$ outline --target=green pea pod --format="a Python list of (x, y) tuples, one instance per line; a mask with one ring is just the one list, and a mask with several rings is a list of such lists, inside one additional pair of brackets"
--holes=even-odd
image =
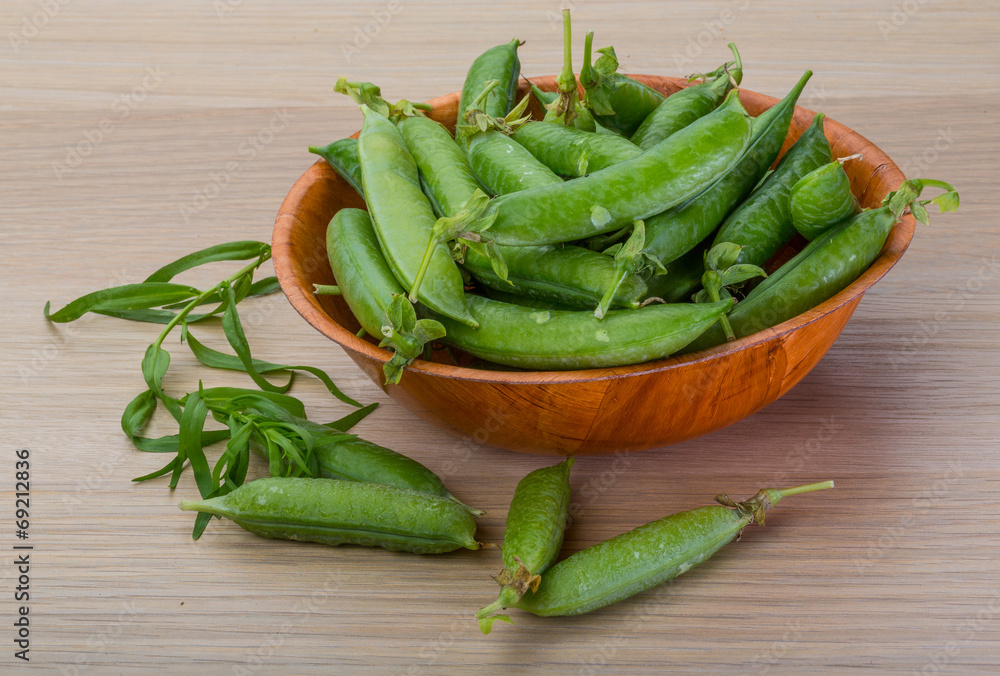
[[(499, 247), (498, 251), (505, 265), (509, 282), (502, 279), (496, 271), (494, 261), (470, 247), (465, 253), (465, 267), (482, 283), (503, 290), (530, 290), (540, 297), (556, 300), (575, 301), (576, 306), (592, 306), (600, 297), (598, 290), (612, 272), (613, 262), (608, 256), (572, 247), (547, 247), (541, 248)], [(442, 216), (455, 216), (475, 193), (478, 183), (463, 153), (447, 131), (440, 125), (426, 118), (412, 117), (400, 122), (398, 126), (417, 163), (432, 201), (439, 201)], [(646, 288), (640, 280), (632, 275), (622, 286), (617, 297), (621, 306), (637, 306)], [(471, 150), (468, 157), (479, 157), (477, 150)], [(504, 136), (497, 134), (506, 143), (512, 143)]]
[(681, 349), (713, 324), (732, 307), (732, 299), (718, 303), (649, 305), (635, 310), (611, 311), (600, 320), (588, 311), (542, 311), (471, 295), (467, 299), (471, 310), (481, 325), (476, 331), (447, 318), (438, 317), (448, 333), (442, 341), (482, 359), (504, 365), (537, 370), (574, 370), (640, 363), (664, 357)]
[(743, 73), (741, 57), (733, 42), (728, 44), (735, 58), (712, 73), (705, 75), (702, 83), (688, 87), (672, 94), (646, 117), (630, 139), (632, 143), (645, 151), (669, 136), (718, 107), (733, 86), (738, 86), (741, 82)]
[[(669, 212), (659, 214), (646, 222), (647, 234), (645, 254), (665, 265), (692, 249), (720, 225), (731, 210), (757, 185), (779, 153), (789, 128), (796, 102), (812, 73), (807, 70), (792, 91), (780, 102), (754, 119), (752, 138), (745, 151), (730, 169), (701, 191)], [(715, 114), (713, 113), (670, 137), (660, 145), (666, 144)]]
[(499, 598), (476, 613), (483, 634), (488, 634), (494, 620), (504, 617), (489, 617), (496, 611), (514, 605), (528, 590), (537, 591), (543, 573), (549, 569), (559, 554), (568, 517), (570, 497), (569, 475), (575, 460), (571, 457), (558, 464), (531, 472), (518, 483), (508, 512), (502, 550), (503, 569), (496, 578), (501, 587)]
[(486, 82), (493, 80), (499, 81), (500, 85), (490, 93), (483, 110), (492, 117), (503, 117), (511, 110), (517, 91), (517, 86), (520, 74), (520, 65), (517, 50), (522, 43), (516, 38), (508, 43), (491, 48), (476, 58), (469, 70), (461, 94), (456, 118), (461, 120), (472, 103), (480, 94)]
[(358, 155), (358, 140), (353, 138), (341, 139), (323, 147), (309, 146), (308, 151), (320, 156), (345, 180), (364, 198), (364, 194), (361, 177), (360, 161)]
[[(910, 208), (922, 223), (927, 221), (926, 204), (936, 203), (942, 212), (957, 209), (958, 196), (952, 185), (943, 182), (924, 179), (905, 181), (898, 191), (889, 194), (883, 206), (859, 214), (826, 231), (759, 285), (728, 315), (736, 337), (741, 338), (786, 321), (814, 307), (844, 289), (862, 274), (879, 255), (892, 228), (898, 222), (905, 208)], [(724, 343), (727, 337), (714, 326), (684, 350), (692, 352)], [(933, 200), (918, 201), (921, 190), (927, 186), (939, 187), (949, 191)]]
[(442, 553), (461, 548), (477, 549), (481, 546), (475, 539), (476, 526), (473, 517), (455, 501), (423, 493), (379, 484), (325, 479), (271, 477), (259, 479), (242, 485), (226, 495), (199, 501), (182, 501), (179, 508), (229, 518), (245, 530), (264, 537), (312, 542), (335, 546), (350, 544), (417, 553)]
[(486, 286), (482, 291), (485, 296), (491, 299), (505, 303), (527, 307), (537, 310), (576, 310), (581, 308), (576, 307), (572, 307), (560, 302), (549, 300), (545, 300), (525, 295), (494, 289)]
[(750, 142), (752, 124), (734, 91), (724, 105), (642, 154), (578, 179), (501, 196), (492, 201), (498, 216), (491, 229), (491, 235), (497, 243), (509, 245), (536, 245), (580, 240), (594, 235), (617, 230), (633, 222), (667, 210), (695, 195), (724, 175), (739, 162)]
[[(500, 279), (493, 270), (489, 260), (470, 249), (466, 252), (464, 267), (481, 283), (488, 287), (581, 309), (592, 308), (599, 302), (605, 290), (616, 275), (614, 259), (601, 253), (570, 245), (546, 245), (537, 247), (500, 247), (507, 269), (507, 281)], [(615, 296), (613, 306), (636, 308), (646, 295), (646, 285), (638, 276), (631, 274), (624, 279)]]
[(335, 215), (327, 229), (327, 251), (330, 265), (338, 284), (338, 290), (365, 331), (374, 336), (385, 336), (384, 347), (392, 347), (395, 355), (384, 367), (387, 383), (398, 383), (404, 367), (421, 354), (424, 344), (439, 337), (444, 328), (432, 320), (415, 320), (411, 326), (408, 317), (398, 318), (399, 312), (391, 311), (394, 305), (405, 314), (405, 291), (396, 279), (385, 260), (368, 213), (358, 209), (341, 209)]
[(721, 504), (678, 513), (647, 524), (573, 554), (548, 570), (536, 594), (524, 596), (512, 606), (539, 616), (562, 616), (583, 614), (625, 599), (674, 578), (706, 560), (752, 523), (764, 524), (764, 512), (784, 497), (833, 487), (832, 480), (790, 489), (763, 489), (746, 502), (736, 503), (723, 494), (716, 498)]
[(802, 177), (831, 159), (831, 148), (823, 130), (824, 114), (818, 113), (811, 124), (782, 158), (775, 169), (763, 182), (724, 222), (717, 232), (714, 243), (731, 242), (744, 247), (737, 262), (763, 266), (780, 248), (794, 237), (795, 231), (790, 210), (789, 196), (793, 187)]
[(536, 158), (517, 141), (496, 130), (488, 130), (469, 139), (468, 147), (469, 162), (475, 173), (490, 193), (498, 195), (503, 195), (531, 188), (562, 184), (564, 180)]
[(851, 189), (850, 180), (843, 168), (843, 162), (858, 156), (851, 156), (847, 158), (842, 158), (819, 167), (799, 179), (791, 188), (788, 206), (790, 213), (789, 217), (793, 228), (808, 240), (812, 240), (834, 225), (860, 212), (860, 206)]
[[(363, 104), (364, 122), (359, 139), (359, 154), (365, 195), (381, 248), (397, 280), (407, 289), (412, 289), (434, 229), (436, 220), (432, 207), (420, 187), (417, 167), (400, 133), (388, 119)], [(417, 296), (418, 300), (436, 312), (475, 327), (476, 323), (466, 307), (462, 277), (446, 246), (438, 243), (434, 250)]]
[(516, 130), (512, 137), (552, 171), (563, 176), (578, 177), (613, 165), (636, 156), (642, 152), (639, 147), (623, 137), (615, 135), (599, 134), (565, 126), (543, 122), (529, 122)]
[(601, 55), (596, 62), (592, 63), (593, 32), (587, 32), (585, 40), (584, 62), (580, 74), (580, 82), (585, 91), (584, 101), (598, 123), (626, 137), (630, 137), (647, 117), (666, 99), (661, 93), (631, 78), (616, 72), (619, 64), (613, 46), (597, 50)]
[[(439, 477), (427, 467), (415, 460), (392, 450), (357, 437), (343, 439), (339, 430), (288, 414), (284, 419), (309, 433), (314, 439), (313, 453), (318, 463), (318, 477), (381, 484), (438, 496), (453, 500), (475, 516), (482, 516), (485, 512), (472, 508), (457, 500), (447, 489)], [(257, 453), (267, 459), (266, 451), (258, 444), (251, 442), (250, 446)]]
[(414, 116), (400, 121), (397, 126), (414, 160), (427, 187), (431, 201), (440, 205), (441, 216), (453, 216), (459, 212), (480, 185), (464, 152), (446, 128), (438, 122), (425, 117)]

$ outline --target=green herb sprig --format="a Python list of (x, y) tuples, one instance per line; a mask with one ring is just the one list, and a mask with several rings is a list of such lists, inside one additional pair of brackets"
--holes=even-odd
[[(271, 256), (271, 246), (259, 241), (239, 241), (213, 246), (184, 256), (155, 271), (141, 283), (108, 288), (82, 296), (52, 314), (47, 302), (43, 312), (50, 321), (63, 324), (93, 313), (135, 321), (165, 325), (154, 342), (147, 347), (140, 366), (147, 388), (127, 404), (121, 420), (122, 429), (138, 451), (175, 455), (163, 468), (133, 480), (139, 482), (170, 474), (169, 488), (175, 488), (185, 466), (189, 464), (203, 499), (229, 494), (246, 480), (252, 447), (267, 458), (271, 476), (317, 476), (318, 466), (313, 450), (318, 445), (354, 438), (345, 432), (374, 410), (378, 404), (364, 406), (341, 392), (326, 372), (314, 367), (271, 363), (253, 358), (236, 306), (246, 298), (268, 295), (280, 289), (276, 276), (253, 281), (255, 273)], [(206, 388), (199, 382), (198, 390), (179, 397), (169, 396), (162, 385), (172, 359), (162, 344), (176, 327), (198, 361), (211, 368), (245, 372), (261, 390), (225, 387)], [(299, 371), (317, 377), (334, 397), (359, 409), (352, 414), (323, 425), (307, 420), (304, 403), (287, 393)], [(206, 290), (172, 282), (175, 276), (196, 267), (221, 261), (250, 261), (241, 269)], [(218, 318), (234, 354), (228, 354), (204, 345), (191, 334), (188, 325)], [(161, 403), (179, 426), (176, 434), (155, 438), (144, 437), (141, 433)], [(227, 445), (213, 467), (209, 464), (204, 448), (225, 441)], [(212, 516), (201, 513), (195, 523), (193, 535), (198, 538)], [(209, 414), (228, 429), (205, 430)], [(264, 375), (285, 379), (275, 384)], [(206, 311), (195, 314), (195, 309), (215, 305)]]

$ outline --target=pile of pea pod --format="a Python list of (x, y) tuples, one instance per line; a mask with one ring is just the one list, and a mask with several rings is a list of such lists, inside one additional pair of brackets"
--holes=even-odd
[[(339, 286), (322, 290), (342, 295), (366, 332), (380, 338), (396, 355), (386, 367), (386, 381), (397, 383), (406, 365), (437, 340), (493, 365), (530, 370), (568, 370), (632, 364), (716, 345), (756, 332), (802, 313), (846, 287), (875, 260), (893, 226), (907, 209), (926, 222), (926, 203), (935, 202), (942, 211), (958, 207), (955, 188), (939, 181), (909, 181), (878, 209), (861, 211), (841, 163), (855, 158), (833, 158), (821, 113), (776, 164), (799, 97), (812, 74), (807, 70), (783, 100), (754, 118), (743, 108), (737, 92), (744, 70), (738, 50), (730, 43), (733, 58), (668, 97), (620, 72), (613, 47), (593, 51), (593, 32), (587, 32), (579, 84), (573, 70), (569, 10), (564, 13), (564, 62), (555, 93), (537, 89), (517, 102), (520, 67), (517, 40), (488, 49), (471, 65), (459, 99), (455, 134), (426, 116), (427, 104), (387, 103), (376, 84), (340, 80), (335, 88), (358, 101), (364, 118), (360, 136), (313, 148), (364, 197), (368, 210), (343, 209), (329, 223), (328, 255)], [(812, 242), (769, 277), (763, 268), (799, 234)], [(531, 95), (547, 110), (541, 121), (524, 114)], [(947, 191), (930, 202), (917, 200), (927, 184)]]

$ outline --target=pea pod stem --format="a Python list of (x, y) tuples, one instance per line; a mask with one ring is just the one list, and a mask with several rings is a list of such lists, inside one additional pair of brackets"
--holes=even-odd
[(337, 296), (342, 295), (340, 287), (336, 285), (329, 285), (313, 284), (314, 288), (314, 295), (333, 295)]

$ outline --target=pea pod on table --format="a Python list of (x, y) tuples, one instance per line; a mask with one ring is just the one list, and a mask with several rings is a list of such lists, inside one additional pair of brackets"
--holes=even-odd
[(784, 490), (764, 489), (747, 501), (736, 503), (723, 494), (716, 498), (720, 504), (670, 515), (580, 551), (561, 561), (548, 570), (535, 594), (524, 596), (512, 606), (540, 616), (562, 616), (583, 614), (625, 599), (674, 578), (706, 560), (752, 523), (764, 524), (764, 512), (784, 497), (833, 487), (833, 482), (829, 481)]
[(541, 574), (547, 571), (559, 554), (568, 517), (570, 497), (569, 474), (575, 460), (571, 457), (558, 464), (531, 472), (518, 483), (506, 519), (506, 527), (501, 551), (504, 568), (496, 578), (502, 589), (497, 600), (479, 610), (476, 614), (482, 633), (488, 634), (495, 620), (511, 621), (508, 616), (493, 614), (515, 603), (530, 590), (535, 593), (542, 579)]
[[(862, 274), (879, 255), (892, 228), (908, 208), (920, 222), (928, 222), (927, 204), (937, 204), (941, 212), (952, 211), (958, 208), (959, 198), (953, 186), (944, 182), (926, 179), (904, 181), (898, 190), (888, 194), (881, 207), (863, 212), (832, 228), (813, 240), (799, 253), (751, 291), (728, 316), (736, 338), (744, 337), (788, 320), (814, 307), (844, 289)], [(684, 352), (692, 352), (724, 343), (726, 338), (722, 331), (713, 327), (686, 348)], [(923, 187), (936, 187), (948, 191), (933, 200), (918, 201)]]
[[(751, 141), (732, 167), (683, 203), (646, 221), (647, 234), (644, 252), (650, 257), (665, 265), (686, 253), (704, 239), (721, 224), (727, 215), (758, 183), (779, 153), (789, 128), (796, 102), (812, 73), (808, 70), (785, 98), (754, 119)], [(668, 138), (648, 153), (682, 135), (726, 107), (721, 108)], [(731, 100), (737, 100), (735, 91), (729, 95)]]
[(780, 248), (794, 237), (795, 231), (791, 214), (790, 197), (794, 186), (802, 177), (830, 160), (832, 150), (823, 130), (824, 114), (818, 113), (812, 123), (783, 156), (775, 169), (733, 213), (728, 216), (716, 234), (714, 243), (731, 242), (744, 247), (737, 262), (763, 266)]
[(613, 46), (597, 50), (601, 55), (596, 62), (592, 62), (593, 32), (586, 32), (584, 58), (579, 81), (585, 90), (584, 99), (596, 122), (626, 137), (631, 136), (642, 123), (665, 99), (664, 95), (634, 79), (616, 72), (619, 65)]
[(702, 76), (703, 82), (685, 88), (672, 94), (649, 114), (631, 137), (631, 142), (644, 150), (648, 149), (677, 131), (710, 112), (719, 106), (732, 87), (738, 86), (742, 80), (743, 71), (741, 57), (734, 43), (728, 43), (736, 60), (725, 64), (714, 72)]
[(224, 496), (198, 501), (181, 501), (180, 508), (229, 518), (245, 530), (264, 537), (312, 542), (335, 546), (349, 544), (426, 554), (449, 552), (461, 548), (476, 550), (481, 546), (475, 539), (476, 524), (470, 513), (455, 501), (420, 492), (378, 484), (330, 479), (290, 478), (271, 477), (246, 483)]
[(515, 245), (534, 245), (574, 241), (619, 229), (633, 222), (667, 210), (683, 202), (712, 184), (736, 165), (744, 155), (751, 138), (751, 119), (733, 92), (723, 106), (674, 134), (644, 153), (581, 178), (501, 196), (492, 201), (498, 216), (489, 233), (498, 244)]
[(859, 158), (861, 155), (851, 155), (826, 164), (805, 175), (792, 186), (788, 205), (791, 223), (796, 231), (808, 240), (812, 240), (834, 225), (860, 212), (860, 206), (851, 189), (850, 180), (843, 167), (844, 162)]

